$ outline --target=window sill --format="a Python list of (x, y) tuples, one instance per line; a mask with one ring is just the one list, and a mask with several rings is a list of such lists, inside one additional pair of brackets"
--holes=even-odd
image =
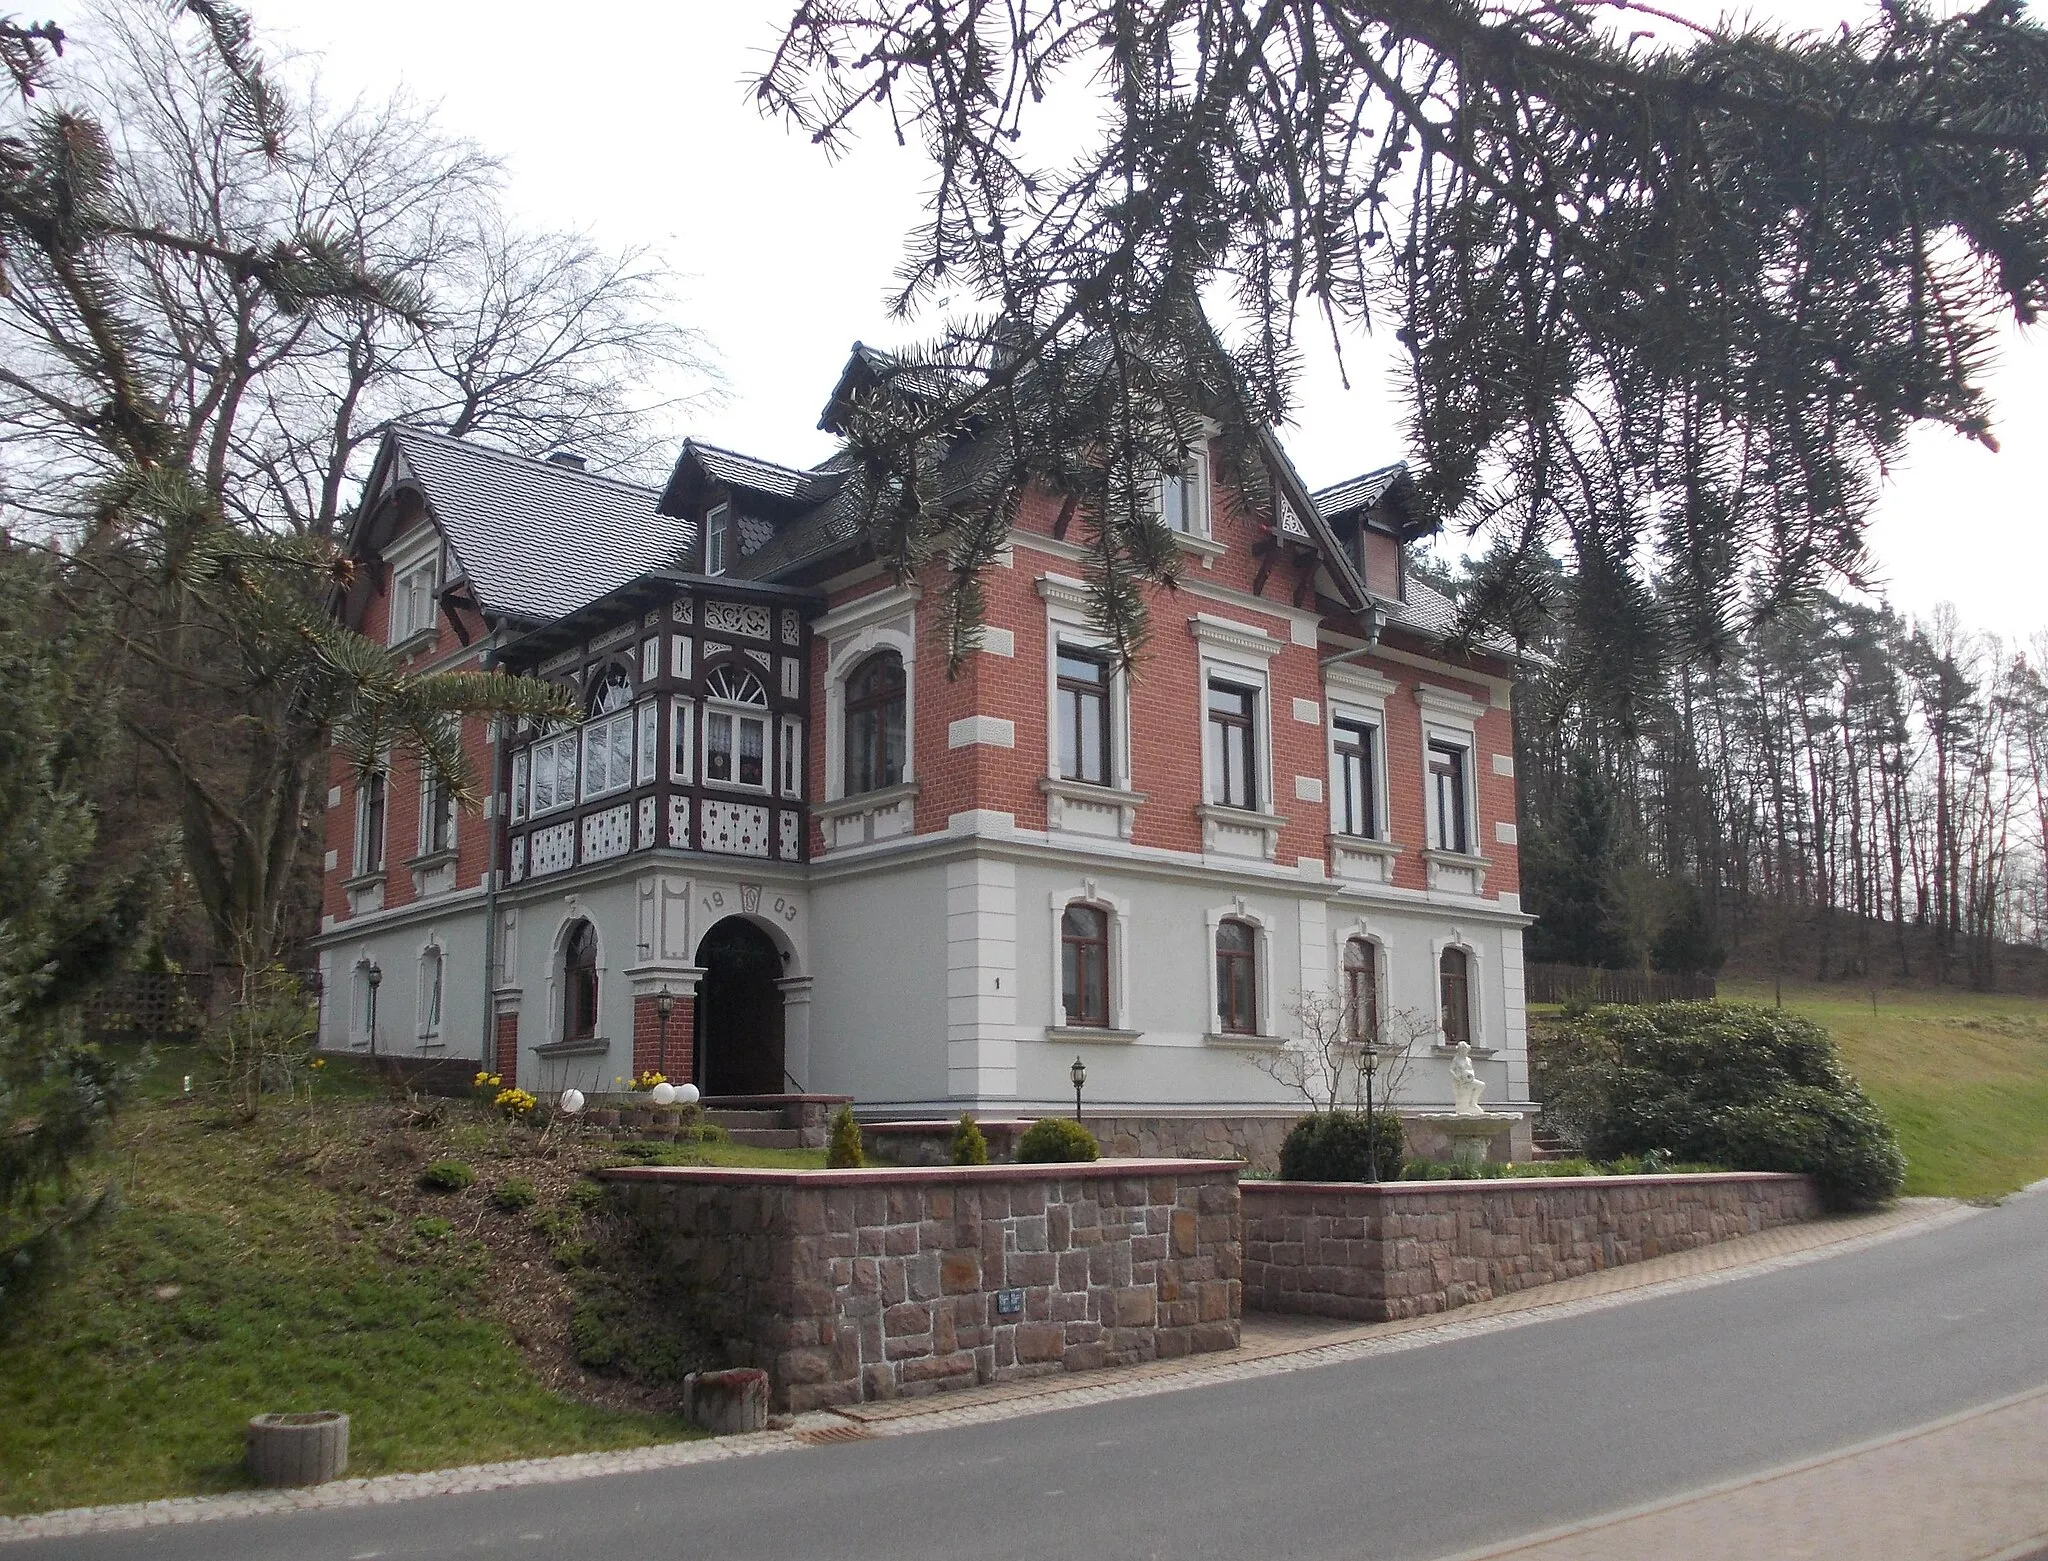
[(1449, 851), (1437, 848), (1428, 848), (1422, 853), (1425, 861), (1432, 865), (1483, 871), (1492, 868), (1492, 860), (1474, 853)]
[(1046, 1027), (1044, 1033), (1046, 1040), (1063, 1044), (1125, 1044), (1137, 1041), (1143, 1032), (1105, 1027), (1057, 1025)]
[(744, 783), (706, 779), (699, 783), (701, 789), (707, 792), (716, 792), (764, 800), (773, 800), (773, 788), (766, 786), (752, 786)]
[(433, 623), (416, 630), (404, 638), (390, 643), (387, 648), (390, 654), (396, 657), (406, 657), (432, 647), (439, 641), (439, 624)]
[(1338, 879), (1359, 882), (1384, 883), (1392, 881), (1396, 861), (1405, 849), (1389, 840), (1333, 833), (1326, 838), (1331, 868)]
[(1227, 553), (1227, 546), (1210, 536), (1172, 530), (1170, 534), (1175, 546), (1187, 552), (1195, 554), (1202, 558), (1204, 568), (1212, 567), (1214, 559)]
[(1272, 1051), (1286, 1048), (1290, 1042), (1284, 1037), (1231, 1033), (1209, 1033), (1204, 1036), (1205, 1044), (1216, 1047), (1249, 1050)]
[(1483, 892), (1486, 872), (1492, 865), (1490, 860), (1474, 854), (1428, 849), (1422, 853), (1427, 867), (1429, 889), (1476, 895)]
[(1334, 833), (1327, 838), (1331, 848), (1362, 854), (1391, 858), (1399, 856), (1405, 848), (1387, 839)]
[(381, 867), (370, 871), (356, 874), (342, 880), (340, 887), (347, 893), (354, 894), (373, 888), (381, 887), (385, 879), (385, 870)]
[(610, 1050), (610, 1041), (602, 1037), (588, 1037), (546, 1043), (534, 1046), (531, 1050), (543, 1060), (547, 1060), (602, 1055)]
[(920, 790), (919, 782), (909, 781), (892, 786), (813, 803), (810, 810), (817, 819), (829, 821), (864, 812), (878, 810), (916, 799)]
[(458, 853), (457, 848), (450, 846), (436, 851), (423, 853), (409, 860), (406, 865), (409, 870), (416, 872), (426, 872), (452, 864), (456, 861)]
[(1279, 814), (1203, 802), (1195, 807), (1195, 812), (1203, 827), (1203, 847), (1205, 852), (1272, 860), (1276, 858), (1280, 831), (1287, 820)]
[[(1455, 1046), (1438, 1043), (1432, 1043), (1429, 1049), (1431, 1057), (1451, 1058), (1457, 1055)], [(1498, 1055), (1495, 1048), (1473, 1045), (1470, 1051), (1471, 1057), (1476, 1060), (1486, 1060)]]
[(820, 825), (826, 851), (852, 848), (911, 835), (916, 827), (915, 806), (920, 788), (913, 780), (895, 786), (812, 804), (811, 813)]
[(1038, 787), (1047, 800), (1047, 828), (1062, 832), (1128, 840), (1133, 837), (1137, 808), (1147, 800), (1147, 794), (1061, 777), (1043, 777)]

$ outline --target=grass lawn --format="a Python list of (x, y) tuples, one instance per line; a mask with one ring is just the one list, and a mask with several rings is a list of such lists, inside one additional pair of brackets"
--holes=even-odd
[[(587, 1155), (520, 1161), (506, 1133), (475, 1108), (458, 1102), (444, 1122), (393, 1128), (400, 1107), (342, 1077), (321, 1083), (315, 1103), (273, 1104), (255, 1126), (225, 1126), (211, 1105), (178, 1097), (185, 1065), (158, 1057), (148, 1083), (164, 1096), (130, 1108), (117, 1122), (94, 1176), (116, 1188), (119, 1207), (92, 1231), (69, 1266), (0, 1339), (0, 1510), (8, 1513), (241, 1488), (243, 1423), (254, 1412), (342, 1408), (351, 1414), (350, 1473), (369, 1474), (668, 1441), (692, 1434), (673, 1417), (579, 1402), (552, 1390), (514, 1335), (501, 1297), (508, 1278), (526, 1274), (535, 1316), (561, 1282), (529, 1222), (565, 1207)], [(462, 1157), (480, 1172), (475, 1188), (437, 1200), (412, 1186), (419, 1160)], [(540, 1181), (543, 1202), (531, 1211), (502, 1212), (489, 1200), (492, 1187), (513, 1176)], [(696, 1154), (716, 1163), (814, 1164), (823, 1156), (711, 1147)], [(547, 1331), (526, 1321), (528, 1344)]]
[[(1908, 1159), (1905, 1193), (1969, 1198), (1996, 1198), (2048, 1176), (2048, 1001), (2028, 997), (1948, 991), (1878, 989), (1874, 1010), (1869, 989), (1787, 983), (1784, 1006), (1826, 1026), (1835, 1036), (1853, 1073), (1894, 1124)], [(1722, 999), (1770, 1005), (1774, 993), (1767, 983), (1722, 982)]]

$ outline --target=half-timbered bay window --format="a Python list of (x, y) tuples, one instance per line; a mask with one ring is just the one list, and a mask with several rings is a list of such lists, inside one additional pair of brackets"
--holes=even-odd
[(1470, 846), (1467, 794), (1468, 751), (1453, 743), (1431, 740), (1427, 753), (1428, 784), (1430, 788), (1432, 845), (1436, 850), (1458, 854), (1469, 854)]
[(1217, 983), (1218, 1027), (1220, 1034), (1254, 1035), (1258, 1034), (1258, 930), (1247, 921), (1231, 918), (1218, 923), (1215, 942)]
[(636, 718), (631, 708), (632, 695), (631, 682), (623, 668), (613, 667), (606, 672), (590, 700), (590, 717), (583, 730), (583, 795), (586, 801), (631, 787), (634, 777), (634, 743)]
[(1381, 1033), (1381, 1001), (1379, 987), (1377, 949), (1373, 943), (1362, 937), (1354, 937), (1346, 941), (1343, 959), (1345, 1030), (1347, 1040), (1358, 1045), (1378, 1045)]
[(534, 743), (530, 749), (530, 813), (536, 817), (576, 801), (581, 734), (571, 731)]
[(1440, 1015), (1443, 1045), (1448, 1046), (1472, 1042), (1470, 983), (1471, 957), (1465, 950), (1451, 945), (1442, 951), (1439, 962), (1440, 984)]
[(852, 671), (845, 684), (845, 795), (852, 796), (901, 784), (906, 750), (906, 681), (901, 657), (891, 649), (872, 654)]
[(768, 696), (760, 680), (748, 672), (721, 666), (710, 673), (706, 681), (703, 774), (706, 783), (760, 791), (767, 791)]
[(1210, 801), (1219, 805), (1250, 810), (1258, 807), (1256, 722), (1258, 694), (1255, 690), (1212, 678), (1207, 686), (1207, 724)]
[(1064, 778), (1105, 786), (1113, 783), (1112, 751), (1113, 737), (1109, 703), (1111, 676), (1106, 656), (1062, 645), (1057, 652), (1056, 679), (1060, 776)]
[(1365, 722), (1339, 718), (1334, 724), (1334, 823), (1339, 834), (1370, 839), (1380, 839), (1376, 786), (1377, 730)]
[(388, 777), (382, 769), (376, 769), (361, 777), (358, 784), (356, 829), (353, 869), (356, 876), (380, 872), (385, 866), (386, 831), (388, 807)]
[(1106, 1028), (1110, 1025), (1109, 979), (1110, 933), (1108, 912), (1098, 907), (1084, 904), (1068, 904), (1061, 918), (1062, 996), (1065, 1022), (1068, 1026)]

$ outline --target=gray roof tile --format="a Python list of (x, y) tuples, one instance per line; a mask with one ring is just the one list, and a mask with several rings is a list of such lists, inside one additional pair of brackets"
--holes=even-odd
[(659, 490), (495, 449), (423, 429), (398, 426), (391, 436), (407, 469), (422, 490), (486, 613), (543, 621), (567, 614), (643, 573), (676, 564), (695, 538), (695, 524), (657, 513)]
[(1398, 462), (1365, 473), (1316, 491), (1311, 495), (1320, 514), (1327, 519), (1369, 507), (1381, 498), (1405, 469), (1405, 463)]

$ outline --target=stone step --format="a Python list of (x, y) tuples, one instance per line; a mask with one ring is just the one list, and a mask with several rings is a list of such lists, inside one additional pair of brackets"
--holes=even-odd
[(729, 1130), (746, 1129), (775, 1129), (783, 1126), (783, 1113), (775, 1109), (714, 1108), (703, 1111), (704, 1120)]
[(742, 1127), (728, 1130), (733, 1143), (751, 1147), (778, 1149), (792, 1149), (800, 1147), (800, 1133), (793, 1128)]

